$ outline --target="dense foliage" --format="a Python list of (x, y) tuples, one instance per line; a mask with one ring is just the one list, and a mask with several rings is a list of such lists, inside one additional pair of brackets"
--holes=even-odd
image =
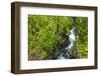
[(77, 46), (78, 50), (77, 55), (78, 58), (86, 58), (88, 53), (88, 43), (87, 45), (88, 39), (87, 41), (88, 37), (88, 24), (87, 20), (88, 21), (86, 17), (75, 17), (75, 19), (73, 19), (73, 17), (57, 16), (46, 16), (32, 15), (28, 15), (28, 57), (29, 55), (28, 59), (31, 60), (35, 60), (50, 59), (54, 51), (54, 48), (57, 46), (58, 42), (62, 41), (63, 37), (62, 39), (62, 34), (64, 34), (68, 36), (70, 33), (70, 29), (71, 31), (72, 27), (76, 25), (78, 30), (76, 31), (78, 31)]
[(79, 54), (78, 52), (79, 58), (86, 58), (88, 55), (87, 56), (88, 52), (88, 19), (86, 18), (77, 18), (76, 20), (78, 31), (77, 29), (78, 33), (78, 41), (77, 39), (78, 48), (79, 52), (78, 50)]

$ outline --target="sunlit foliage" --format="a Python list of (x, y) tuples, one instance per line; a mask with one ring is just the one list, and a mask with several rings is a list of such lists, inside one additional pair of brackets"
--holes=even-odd
[(77, 42), (78, 50), (77, 57), (80, 58), (86, 58), (88, 53), (88, 21), (86, 17), (76, 17), (75, 21), (74, 19), (73, 21), (73, 17), (63, 16), (50, 16), (28, 15), (28, 57), (29, 55), (28, 59), (31, 60), (41, 60), (50, 59), (54, 51), (54, 48), (58, 45), (56, 44), (62, 40), (62, 35), (63, 33), (67, 35), (71, 34), (70, 33), (70, 29), (71, 30), (73, 26), (77, 26), (78, 35)]

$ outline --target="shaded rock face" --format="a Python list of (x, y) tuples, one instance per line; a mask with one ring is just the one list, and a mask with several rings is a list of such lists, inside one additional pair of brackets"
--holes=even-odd
[(64, 34), (62, 36), (62, 41), (58, 43), (57, 47), (53, 50), (55, 51), (52, 57), (52, 59), (73, 59), (77, 58), (77, 48), (76, 44), (77, 30), (75, 26), (74, 26), (70, 32), (72, 33), (68, 36)]
[(60, 56), (59, 58), (60, 54), (62, 59), (67, 58), (65, 47), (69, 45), (70, 44), (69, 37), (68, 36), (64, 36), (61, 42), (59, 42), (57, 46), (54, 50), (55, 51), (53, 55), (52, 59), (60, 59)]

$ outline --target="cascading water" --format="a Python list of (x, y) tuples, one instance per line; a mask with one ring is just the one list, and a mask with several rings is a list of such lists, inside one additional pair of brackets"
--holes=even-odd
[[(71, 58), (70, 55), (71, 51), (72, 53), (75, 52), (71, 50), (75, 45), (75, 43), (77, 35), (77, 30), (75, 25), (71, 30), (70, 32), (72, 33), (69, 35), (69, 39), (70, 43), (69, 45), (65, 47), (63, 51), (59, 52), (60, 53), (57, 57), (57, 59), (67, 59)], [(73, 57), (74, 57), (74, 56), (73, 55)]]
[(70, 43), (65, 49), (65, 50), (69, 49), (73, 46), (75, 41), (76, 41), (76, 26), (74, 26), (71, 31), (71, 35), (70, 33), (69, 38)]

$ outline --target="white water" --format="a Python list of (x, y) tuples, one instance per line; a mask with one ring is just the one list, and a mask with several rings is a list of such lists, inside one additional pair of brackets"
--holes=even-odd
[[(75, 40), (76, 42), (76, 26), (74, 26), (71, 30), (70, 32), (72, 33), (69, 35), (69, 39), (70, 43), (67, 47), (66, 45), (65, 51), (67, 52), (67, 50), (71, 49), (74, 45)], [(67, 59), (62, 52), (58, 57), (58, 59)], [(67, 56), (68, 54), (68, 52), (67, 54), (66, 56), (69, 57)]]
[(58, 57), (58, 59), (66, 59), (63, 55), (63, 53), (61, 53)]
[(69, 39), (70, 43), (65, 49), (65, 50), (70, 49), (71, 49), (74, 44), (72, 44), (76, 41), (76, 37), (75, 33), (76, 27), (74, 26), (70, 32), (72, 33), (69, 35)]

